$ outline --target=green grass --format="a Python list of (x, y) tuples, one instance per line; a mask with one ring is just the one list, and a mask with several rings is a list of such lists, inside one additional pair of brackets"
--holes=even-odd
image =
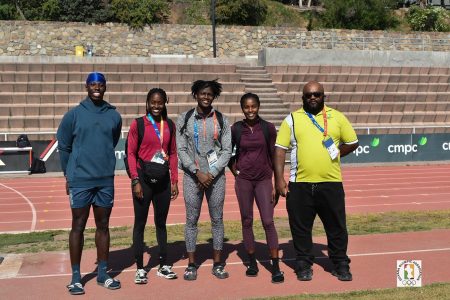
[(382, 300), (390, 300), (394, 299), (399, 300), (408, 300), (413, 299), (417, 300), (428, 299), (449, 299), (450, 291), (450, 283), (437, 283), (418, 288), (400, 288), (390, 289), (370, 290), (341, 293), (320, 294), (312, 295), (295, 295), (286, 297), (254, 298), (255, 299), (267, 299), (290, 300), (317, 299), (324, 299), (343, 300), (350, 299), (367, 300), (371, 299)]
[[(347, 215), (347, 222), (348, 230), (350, 235), (380, 234), (385, 233), (432, 230), (433, 229), (450, 229), (450, 210), (442, 211), (410, 212), (396, 212)], [(68, 249), (68, 231), (54, 231), (36, 232), (20, 234), (0, 234), (0, 253), (18, 253), (35, 252), (56, 251)], [(131, 246), (132, 228), (128, 226), (111, 228), (111, 247), (118, 248)], [(225, 232), (227, 241), (240, 241), (242, 237), (240, 221), (225, 221)], [(171, 243), (184, 241), (184, 225), (179, 225), (168, 226), (168, 239)], [(290, 239), (291, 235), (287, 218), (276, 218), (275, 222), (278, 233), (280, 239)], [(211, 237), (211, 228), (209, 222), (199, 223), (198, 243), (208, 243)], [(147, 226), (145, 233), (145, 240), (149, 248), (156, 245), (155, 226)], [(95, 229), (86, 229), (85, 234), (85, 249), (95, 247)], [(260, 222), (256, 220), (254, 226), (255, 239), (260, 240), (265, 240), (265, 234)], [(316, 237), (325, 235), (321, 221), (317, 217), (313, 232)]]

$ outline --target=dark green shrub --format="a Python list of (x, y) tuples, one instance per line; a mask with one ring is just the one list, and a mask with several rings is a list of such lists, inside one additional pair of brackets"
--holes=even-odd
[(111, 0), (111, 8), (116, 19), (121, 22), (128, 24), (131, 28), (138, 29), (142, 28), (146, 25), (159, 22), (165, 22), (170, 14), (170, 9), (167, 1), (163, 0)]
[(99, 23), (103, 23), (109, 21), (111, 18), (111, 14), (106, 5), (105, 1), (91, 0), (59, 0), (59, 6), (61, 9), (60, 21), (78, 22)]
[(42, 9), (41, 16), (43, 20), (57, 21), (60, 19), (61, 13), (61, 9), (59, 0), (46, 0), (42, 5)]
[(450, 18), (449, 14), (446, 10), (441, 7), (435, 7), (421, 8), (417, 6), (412, 6), (407, 15), (407, 20), (410, 25), (412, 30), (417, 31), (436, 31), (445, 32), (450, 31)]
[(396, 0), (324, 0), (325, 11), (321, 15), (321, 22), (324, 27), (329, 28), (342, 28), (349, 29), (372, 30), (383, 30), (394, 27), (397, 23), (397, 19), (392, 15), (392, 10), (396, 5)]
[(3, 20), (12, 20), (16, 19), (16, 10), (14, 6), (10, 4), (0, 4), (0, 19)]
[(247, 25), (256, 26), (264, 23), (267, 13), (268, 7), (264, 0), (218, 0), (216, 8), (216, 18), (219, 24), (240, 25)]

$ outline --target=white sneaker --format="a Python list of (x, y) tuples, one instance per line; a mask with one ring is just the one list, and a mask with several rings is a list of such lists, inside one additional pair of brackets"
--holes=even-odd
[(177, 278), (177, 274), (176, 273), (172, 271), (172, 266), (164, 265), (163, 266), (159, 268), (157, 272), (157, 276), (163, 277), (167, 279), (175, 279)]
[(148, 281), (147, 276), (147, 272), (143, 269), (139, 269), (136, 271), (135, 278), (134, 282), (137, 284), (146, 284)]

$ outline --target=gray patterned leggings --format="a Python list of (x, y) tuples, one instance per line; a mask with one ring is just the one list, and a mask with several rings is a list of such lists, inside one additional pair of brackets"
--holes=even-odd
[(187, 252), (195, 252), (197, 239), (198, 230), (197, 225), (201, 210), (201, 207), (204, 194), (206, 197), (210, 216), (214, 250), (222, 250), (224, 236), (223, 213), (223, 208), (225, 193), (225, 185), (226, 181), (224, 173), (222, 173), (216, 177), (209, 188), (205, 191), (201, 190), (197, 187), (197, 180), (189, 175), (184, 173), (183, 182), (183, 189), (186, 211), (185, 240)]

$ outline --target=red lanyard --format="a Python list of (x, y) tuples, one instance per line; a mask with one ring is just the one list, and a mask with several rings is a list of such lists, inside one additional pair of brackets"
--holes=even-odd
[[(214, 130), (214, 140), (218, 140), (217, 122), (217, 119), (215, 111), (213, 114)], [(203, 132), (204, 142), (206, 139), (206, 118), (207, 117), (203, 118)]]

